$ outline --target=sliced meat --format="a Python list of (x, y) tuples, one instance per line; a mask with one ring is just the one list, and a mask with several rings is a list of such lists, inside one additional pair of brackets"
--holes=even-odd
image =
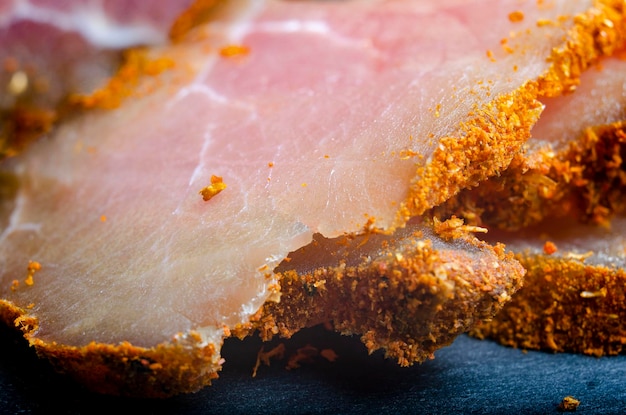
[(411, 223), (391, 236), (378, 234), (328, 239), (316, 234), (313, 243), (294, 252), (275, 271), (279, 278), (282, 289), (280, 303), (267, 302), (251, 320), (249, 327), (259, 329), (263, 338), (268, 339), (277, 334), (288, 337), (302, 328), (331, 322), (335, 329), (345, 334), (359, 334), (370, 352), (384, 347), (387, 356), (396, 358), (400, 364), (406, 366), (432, 358), (434, 351), (450, 343), (460, 334), (473, 327), (476, 321), (491, 318), (520, 286), (524, 272), (521, 266), (509, 256), (505, 255), (502, 246), (492, 247), (468, 235), (451, 241), (437, 235), (427, 226), (417, 223)]
[(169, 29), (179, 14), (190, 4), (192, 0), (151, 2), (111, 0), (94, 1), (86, 0), (2, 0), (0, 4), (0, 99), (0, 156), (11, 155), (20, 150), (26, 142), (50, 129), (59, 116), (58, 106), (72, 93), (89, 93), (100, 86), (114, 73), (121, 60), (120, 50), (132, 46), (161, 44), (166, 43)]
[[(120, 49), (141, 44), (146, 45), (164, 43), (167, 39), (168, 33), (173, 23), (180, 14), (191, 5), (192, 0), (172, 1), (165, 1), (154, 4), (137, 1), (109, 0), (3, 0), (0, 4), (0, 27), (8, 34), (20, 23), (29, 22), (57, 29), (61, 31), (78, 34), (92, 45), (102, 48)], [(22, 41), (10, 44), (11, 49), (16, 51), (34, 39), (27, 38)], [(37, 46), (33, 43), (30, 47), (45, 50), (44, 44)]]
[(626, 61), (619, 55), (601, 61), (598, 66), (584, 74), (575, 92), (565, 96), (541, 99), (547, 105), (538, 123), (533, 128), (528, 152), (516, 160), (502, 176), (483, 183), (477, 188), (462, 193), (445, 207), (438, 207), (439, 213), (449, 209), (478, 225), (490, 225), (518, 231), (509, 233), (490, 232), (488, 240), (505, 243), (527, 271), (524, 286), (492, 321), (484, 322), (473, 330), (474, 336), (492, 338), (506, 345), (524, 348), (578, 352), (597, 356), (622, 352), (626, 333), (622, 320), (625, 314), (623, 288), (625, 280), (626, 253), (624, 244), (626, 169), (623, 161), (626, 157)]
[(558, 352), (569, 351), (599, 356), (622, 353), (626, 342), (626, 300), (624, 288), (626, 284), (626, 217), (620, 216), (612, 220), (610, 228), (579, 224), (569, 220), (552, 220), (537, 227), (510, 234), (499, 233), (491, 236), (506, 243), (527, 270), (524, 286), (492, 321), (485, 322), (474, 329), (473, 334), (479, 337), (488, 337), (510, 346), (528, 349), (544, 349)]
[(538, 122), (533, 128), (526, 152), (517, 156), (503, 174), (484, 182), (477, 188), (467, 190), (435, 210), (438, 216), (446, 217), (452, 214), (462, 217), (474, 225), (491, 226), (512, 230), (538, 223), (544, 218), (568, 216), (584, 221), (599, 224), (605, 222), (616, 212), (623, 212), (626, 207), (626, 201), (622, 196), (626, 188), (626, 118), (626, 61), (620, 55), (601, 60), (597, 66), (582, 75), (579, 85), (573, 93), (555, 98), (541, 98), (546, 107)]
[[(310, 243), (315, 232), (329, 238), (378, 231), (389, 232), (459, 191), (503, 170), (528, 137), (540, 111), (538, 95), (557, 95), (575, 84), (581, 70), (623, 42), (621, 4), (560, 1), (548, 7), (495, 0), (480, 2), (323, 2), (256, 2), (226, 6), (209, 25), (191, 31), (184, 41), (153, 53), (177, 62), (176, 68), (137, 85), (144, 95), (127, 100), (117, 111), (96, 111), (69, 122), (21, 156), (2, 164), (7, 177), (4, 223), (0, 241), (1, 293), (6, 321), (16, 318), (37, 350), (100, 391), (155, 395), (195, 390), (217, 376), (222, 339), (232, 331), (244, 333), (255, 317), (276, 316), (275, 327), (288, 333), (310, 323), (307, 319), (287, 320), (290, 313), (279, 308), (257, 314), (266, 301), (277, 300), (281, 286), (285, 288), (284, 310), (291, 305), (307, 306), (298, 288), (289, 288), (288, 272), (273, 274), (272, 270), (290, 253)], [(488, 264), (497, 259), (504, 270), (515, 267), (506, 257), (485, 246), (474, 248), (460, 242), (439, 248), (420, 266), (425, 250), (394, 247), (387, 252), (407, 252), (407, 261), (392, 261), (358, 262), (356, 286), (371, 290), (370, 274), (384, 283), (380, 265), (399, 270), (397, 294), (410, 295), (417, 277), (438, 269), (430, 265), (467, 262), (478, 266), (466, 281), (450, 270), (449, 278), (462, 286), (484, 276), (497, 278), (485, 287), (486, 296), (468, 297), (468, 307), (453, 335), (468, 327), (473, 308), (481, 318), (515, 282), (500, 281)], [(423, 340), (419, 325), (403, 327), (423, 312), (412, 309), (383, 332), (379, 322), (353, 314), (319, 314), (318, 321), (332, 317), (340, 330), (363, 332), (369, 348), (385, 347), (403, 363), (421, 359), (434, 345), (451, 341), (448, 333), (413, 353), (394, 346), (399, 334), (416, 333), (406, 344)], [(338, 292), (327, 305), (342, 304), (373, 316), (360, 302), (391, 307), (388, 297), (379, 302), (327, 280)], [(308, 269), (297, 268), (294, 287), (306, 282)], [(338, 281), (337, 265), (326, 265)], [(441, 284), (434, 279), (421, 288)], [(428, 304), (442, 302), (436, 295)]]
[(602, 59), (596, 65), (581, 76), (580, 83), (572, 93), (563, 96), (552, 98), (542, 98), (541, 100), (545, 107), (538, 122), (532, 129), (532, 146), (536, 149), (550, 143), (553, 152), (561, 152), (567, 149), (588, 127), (606, 125), (626, 120), (626, 56), (622, 50), (614, 56)]

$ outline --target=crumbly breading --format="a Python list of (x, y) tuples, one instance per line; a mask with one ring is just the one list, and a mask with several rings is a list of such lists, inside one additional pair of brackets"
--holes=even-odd
[(626, 344), (626, 312), (625, 303), (626, 269), (619, 267), (586, 264), (578, 258), (543, 255), (531, 255), (520, 253), (516, 257), (527, 270), (524, 286), (493, 320), (480, 324), (471, 331), (472, 335), (481, 338), (490, 338), (506, 345), (526, 349), (542, 349), (557, 352), (569, 351), (598, 356), (622, 353)]

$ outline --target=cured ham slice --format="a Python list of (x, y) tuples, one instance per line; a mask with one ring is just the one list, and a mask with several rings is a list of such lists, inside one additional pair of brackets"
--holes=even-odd
[(571, 216), (580, 220), (598, 224), (605, 222), (616, 212), (624, 211), (625, 201), (622, 195), (626, 189), (626, 178), (622, 161), (625, 149), (626, 93), (626, 62), (621, 55), (601, 60), (598, 65), (581, 76), (580, 84), (573, 93), (555, 98), (541, 98), (546, 107), (532, 131), (532, 136), (527, 145), (527, 150), (516, 157), (504, 173), (483, 183), (477, 188), (464, 191), (445, 205), (436, 209), (439, 214), (444, 217), (452, 212), (474, 224), (482, 226), (489, 225), (512, 230), (537, 223), (547, 217)]
[(497, 234), (498, 240), (505, 241), (508, 248), (516, 252), (516, 256), (527, 270), (524, 286), (494, 319), (475, 328), (473, 334), (480, 337), (490, 337), (506, 345), (529, 349), (545, 349), (557, 352), (570, 351), (598, 356), (623, 352), (626, 341), (626, 329), (623, 322), (626, 317), (624, 290), (626, 279), (626, 218), (620, 216), (612, 219), (610, 228), (579, 224), (569, 220), (551, 221), (541, 226), (510, 234)]
[[(219, 351), (223, 338), (255, 328), (279, 334), (332, 317), (341, 331), (362, 332), (369, 349), (384, 347), (404, 365), (418, 360), (500, 306), (516, 285), (521, 270), (497, 248), (465, 240), (444, 243), (433, 236), (419, 242), (398, 237), (384, 250), (382, 241), (356, 262), (320, 261), (320, 269), (295, 260), (296, 269), (276, 268), (289, 254), (309, 244), (316, 233), (328, 238), (391, 232), (459, 191), (503, 170), (523, 144), (542, 109), (537, 97), (558, 95), (575, 85), (582, 69), (623, 43), (621, 4), (562, 1), (549, 5), (495, 1), (476, 2), (446, 1), (431, 5), (416, 1), (358, 2), (233, 2), (214, 12), (211, 23), (195, 30), (177, 44), (153, 51), (153, 57), (172, 59), (177, 67), (137, 86), (138, 94), (114, 111), (94, 111), (67, 122), (19, 157), (5, 162), (3, 231), (0, 237), (1, 292), (4, 319), (19, 324), (37, 351), (101, 392), (158, 396), (197, 389), (216, 377), (221, 363)], [(309, 305), (298, 286), (310, 291), (309, 281), (335, 288), (334, 298), (317, 297), (316, 316), (290, 318), (292, 309)], [(410, 303), (397, 320), (376, 321), (394, 311), (390, 297), (375, 298), (372, 285), (382, 289), (387, 283)], [(351, 266), (355, 286), (343, 287), (341, 266)], [(425, 343), (422, 320), (443, 336)], [(323, 309), (332, 304), (361, 310), (342, 315)], [(471, 264), (471, 272), (461, 278), (462, 264)], [(324, 283), (320, 275), (325, 268), (330, 276)], [(493, 25), (485, 31), (485, 18)]]
[[(626, 101), (624, 86), (626, 82), (626, 61), (619, 56), (602, 60), (597, 67), (582, 75), (580, 84), (572, 94), (543, 100), (547, 107), (533, 129), (528, 151), (499, 178), (494, 178), (463, 194), (449, 204), (473, 219), (475, 224), (488, 224), (507, 229), (518, 229), (518, 232), (502, 233), (491, 231), (488, 239), (505, 243), (527, 271), (523, 287), (492, 321), (482, 323), (471, 331), (475, 336), (492, 338), (506, 345), (524, 348), (577, 352), (599, 356), (621, 353), (626, 342), (622, 320), (624, 312), (623, 288), (625, 275), (624, 217), (626, 176), (624, 172)], [(530, 224), (536, 225), (519, 230)]]
[(345, 334), (359, 334), (370, 352), (383, 348), (387, 356), (396, 358), (401, 365), (406, 366), (432, 358), (434, 351), (450, 343), (460, 334), (472, 327), (478, 321), (491, 318), (520, 286), (524, 270), (498, 245), (492, 247), (468, 235), (466, 228), (455, 226), (454, 222), (436, 225), (435, 234), (431, 228), (413, 221), (392, 235), (366, 235), (328, 239), (316, 234), (313, 243), (294, 252), (274, 271), (278, 276), (283, 294), (279, 303), (267, 302), (251, 320), (250, 326), (259, 330), (262, 338), (268, 339), (277, 334), (287, 337), (304, 327), (331, 322), (335, 329)]
[(0, 96), (0, 156), (15, 154), (31, 137), (46, 132), (60, 115), (59, 107), (70, 93), (88, 93), (99, 87), (113, 74), (121, 58), (119, 51), (130, 46), (163, 44), (167, 41), (169, 28), (180, 13), (190, 4), (191, 0), (156, 2), (109, 0), (1, 0), (0, 5), (0, 86), (3, 92)]

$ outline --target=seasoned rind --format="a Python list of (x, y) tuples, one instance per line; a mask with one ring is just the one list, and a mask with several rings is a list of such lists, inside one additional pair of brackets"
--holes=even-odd
[[(328, 264), (307, 273), (286, 269), (291, 262), (284, 262), (276, 273), (282, 289), (279, 302), (268, 301), (248, 324), (225, 330), (225, 335), (246, 336), (257, 329), (265, 341), (276, 335), (288, 337), (300, 329), (325, 322), (332, 322), (335, 329), (345, 334), (360, 334), (369, 352), (382, 348), (402, 365), (406, 366), (431, 358), (434, 351), (452, 342), (455, 337), (471, 328), (477, 319), (491, 318), (520, 286), (524, 269), (498, 246), (493, 247), (470, 236), (447, 243), (432, 234), (427, 238), (407, 231), (404, 236), (369, 235), (331, 240), (317, 239), (317, 245), (312, 244), (291, 255), (293, 265), (308, 265), (305, 258), (313, 254)], [(116, 395), (154, 397), (164, 397), (179, 393), (192, 392), (210, 384), (218, 375), (221, 365), (217, 345), (204, 344), (199, 333), (182, 334), (172, 341), (149, 348), (137, 347), (125, 342), (115, 345), (92, 342), (82, 348), (46, 342), (36, 337), (37, 319), (4, 300), (0, 305), (3, 320), (20, 328), (40, 356), (48, 359), (58, 371), (68, 374), (94, 391)], [(354, 253), (364, 248), (374, 250), (379, 245), (377, 258), (360, 257)], [(328, 247), (336, 254), (328, 256)]]
[[(476, 110), (478, 116), (471, 119), (461, 127), (465, 134), (462, 138), (443, 138), (430, 163), (418, 169), (408, 199), (400, 213), (408, 217), (421, 214), (428, 209), (445, 202), (464, 188), (474, 187), (490, 177), (499, 176), (519, 153), (541, 111), (537, 98), (558, 96), (573, 91), (579, 83), (581, 74), (604, 56), (610, 56), (626, 46), (626, 6), (622, 0), (597, 0), (589, 11), (574, 17), (574, 25), (568, 30), (561, 47), (553, 49), (548, 59), (551, 64), (550, 68), (536, 80), (532, 80), (511, 94), (500, 97), (484, 107)], [(542, 24), (559, 24), (556, 22), (545, 22)]]
[(181, 393), (194, 392), (208, 385), (218, 377), (222, 362), (218, 351), (221, 345), (205, 344), (198, 333), (182, 334), (170, 342), (160, 344), (150, 348), (137, 347), (127, 342), (114, 345), (94, 342), (82, 347), (78, 347), (46, 342), (36, 337), (37, 318), (29, 317), (25, 311), (6, 301), (0, 299), (0, 318), (8, 325), (18, 327), (40, 357), (48, 359), (56, 370), (68, 375), (95, 392), (123, 396), (138, 396), (152, 398), (161, 398)]
[(464, 188), (477, 186), (480, 182), (505, 170), (530, 135), (530, 130), (537, 121), (541, 112), (541, 103), (535, 99), (538, 93), (536, 83), (531, 81), (509, 94), (504, 94), (480, 108), (476, 108), (470, 119), (461, 125), (461, 135), (442, 138), (429, 163), (418, 168), (411, 185), (408, 198), (399, 212), (401, 216), (400, 224), (405, 223), (410, 217), (423, 214), (426, 210), (444, 202)]
[(548, 217), (572, 217), (582, 221), (597, 224), (606, 224), (612, 215), (626, 211), (626, 201), (623, 196), (626, 186), (626, 176), (621, 161), (626, 151), (626, 121), (586, 128), (577, 140), (571, 141), (567, 147), (556, 153), (550, 147), (535, 151), (530, 155), (517, 155), (505, 173), (481, 183), (478, 187), (464, 191), (433, 210), (438, 217), (445, 217), (454, 214), (475, 225), (495, 227), (512, 231), (533, 225)]
[[(448, 243), (434, 235), (418, 236), (409, 233), (395, 238), (376, 235), (363, 236), (344, 241), (334, 241), (319, 237), (314, 244), (292, 254), (290, 262), (285, 262), (277, 269), (283, 293), (279, 303), (267, 302), (252, 320), (249, 328), (257, 328), (264, 340), (276, 335), (288, 337), (302, 328), (330, 322), (336, 330), (346, 334), (358, 334), (370, 352), (383, 348), (387, 356), (396, 359), (400, 365), (407, 366), (431, 358), (434, 351), (452, 342), (455, 337), (471, 328), (477, 320), (491, 318), (520, 286), (524, 272), (521, 266), (499, 246), (493, 247), (470, 236)], [(311, 257), (316, 258), (325, 257), (327, 263), (314, 269), (299, 269)], [(343, 244), (334, 254), (334, 265), (329, 265), (328, 252), (338, 244)], [(364, 255), (361, 259), (349, 252), (362, 250), (376, 253), (375, 257)]]
[(480, 324), (471, 331), (472, 335), (481, 338), (491, 338), (505, 345), (527, 349), (542, 349), (557, 352), (569, 351), (597, 356), (618, 354), (624, 351), (626, 343), (626, 306), (626, 272), (625, 268), (588, 264), (578, 259), (522, 253), (515, 256), (527, 270), (524, 286), (512, 300), (493, 320)]

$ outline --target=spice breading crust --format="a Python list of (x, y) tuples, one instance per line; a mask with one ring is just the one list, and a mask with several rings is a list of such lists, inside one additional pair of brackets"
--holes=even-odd
[[(417, 237), (410, 234), (402, 236), (401, 241), (379, 235), (362, 236), (345, 241), (337, 252), (335, 265), (296, 270), (296, 263), (305, 264), (304, 258), (324, 258), (330, 242), (321, 237), (313, 244), (293, 253), (291, 262), (285, 263), (277, 269), (283, 293), (279, 303), (267, 302), (252, 320), (251, 326), (259, 330), (262, 338), (269, 339), (275, 335), (289, 337), (302, 328), (330, 321), (336, 330), (346, 334), (358, 334), (370, 352), (383, 348), (387, 356), (396, 359), (403, 367), (431, 358), (435, 350), (452, 342), (455, 337), (471, 328), (477, 320), (489, 318), (502, 306), (519, 287), (524, 271), (500, 246), (492, 247), (468, 235), (459, 248), (459, 240), (451, 244), (428, 237)], [(377, 257), (354, 258), (350, 253), (373, 244), (382, 244)]]
[(549, 148), (540, 150), (528, 157), (516, 155), (508, 169), (502, 175), (485, 180), (477, 188), (465, 190), (432, 211), (439, 217), (446, 217), (453, 213), (464, 218), (467, 222), (481, 226), (488, 225), (507, 230), (516, 230), (533, 225), (548, 217), (575, 217), (582, 221), (605, 226), (612, 215), (626, 210), (626, 201), (623, 196), (626, 186), (626, 176), (622, 164), (623, 156), (626, 152), (626, 121), (606, 125), (588, 127), (578, 139), (574, 140), (562, 151), (556, 154)]
[(491, 321), (480, 324), (471, 331), (472, 335), (481, 338), (490, 338), (506, 345), (526, 349), (542, 349), (557, 352), (569, 351), (597, 356), (618, 354), (623, 352), (626, 341), (626, 328), (623, 323), (626, 319), (625, 297), (626, 271), (622, 268), (586, 264), (578, 258), (560, 258), (543, 255), (520, 254), (515, 257), (523, 264), (527, 271), (524, 286), (506, 307)]

